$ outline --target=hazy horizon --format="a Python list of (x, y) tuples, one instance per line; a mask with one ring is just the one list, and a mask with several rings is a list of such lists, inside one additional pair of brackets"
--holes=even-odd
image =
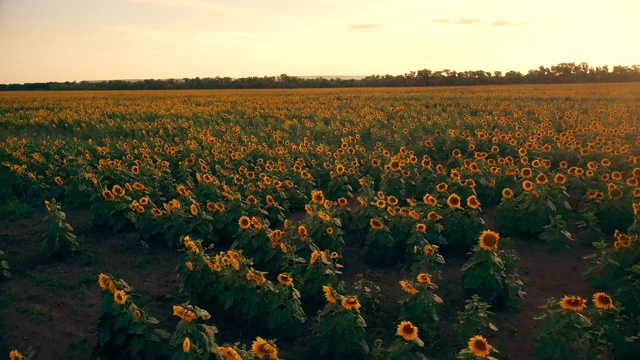
[(0, 84), (16, 83), (150, 79), (225, 77), (237, 78), (287, 75), (302, 77), (328, 76), (363, 77), (375, 74), (398, 75), (421, 69), (444, 70), (522, 71), (567, 62), (588, 62), (591, 66), (640, 65), (640, 48), (631, 44), (632, 35), (640, 33), (640, 23), (634, 19), (640, 11), (640, 2), (612, 0), (598, 7), (576, 0), (553, 1), (549, 0), (532, 1), (488, 0), (484, 2), (458, 0), (436, 3), (416, 0), (143, 0), (0, 0)]

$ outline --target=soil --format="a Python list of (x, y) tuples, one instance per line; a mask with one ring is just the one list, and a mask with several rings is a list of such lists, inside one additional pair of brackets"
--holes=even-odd
[[(176, 323), (171, 317), (171, 306), (186, 299), (180, 298), (179, 281), (174, 270), (181, 255), (174, 250), (160, 246), (144, 247), (133, 233), (110, 234), (93, 228), (90, 214), (82, 211), (67, 211), (67, 219), (84, 242), (82, 255), (64, 259), (47, 259), (42, 250), (41, 236), (45, 230), (43, 222), (44, 214), (40, 213), (16, 220), (0, 219), (0, 248), (6, 252), (11, 268), (12, 277), (0, 283), (0, 357), (16, 347), (24, 351), (30, 348), (36, 352), (39, 359), (90, 359), (96, 342), (95, 333), (101, 293), (97, 283), (98, 275), (103, 272), (125, 279), (134, 289), (134, 293), (169, 331)], [(532, 318), (549, 297), (560, 298), (565, 295), (578, 295), (587, 297), (594, 292), (581, 274), (589, 263), (582, 257), (595, 251), (588, 245), (577, 243), (570, 249), (551, 254), (543, 244), (526, 241), (514, 242), (519, 261), (519, 268), (527, 295), (516, 307), (496, 313), (498, 332), (487, 336), (490, 343), (499, 350), (498, 359), (536, 359), (533, 354), (534, 342), (531, 333), (537, 322)], [(374, 269), (365, 264), (360, 249), (348, 246), (343, 255), (344, 272), (342, 277), (348, 284), (361, 274), (378, 285), (384, 295), (381, 304), (382, 311), (392, 312), (401, 291), (397, 281), (409, 278), (408, 271), (402, 267), (387, 269)], [(448, 259), (442, 270), (442, 279), (438, 280), (439, 294), (446, 304), (441, 321), (453, 325), (456, 314), (464, 305), (461, 288), (463, 257)], [(278, 342), (283, 358), (297, 357), (295, 350), (286, 351), (287, 344)], [(302, 344), (291, 344), (290, 349), (300, 349)], [(446, 354), (441, 358), (450, 358), (453, 354)]]

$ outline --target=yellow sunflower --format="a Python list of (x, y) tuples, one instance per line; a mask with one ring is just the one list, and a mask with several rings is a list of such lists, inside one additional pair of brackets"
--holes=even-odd
[(614, 306), (613, 301), (609, 295), (603, 292), (599, 292), (595, 294), (594, 294), (592, 298), (594, 304), (597, 308), (605, 310), (612, 309)]
[(412, 295), (414, 295), (417, 293), (417, 289), (413, 286), (413, 284), (407, 281), (403, 280), (399, 281), (401, 287), (403, 291)]
[(485, 338), (479, 335), (476, 335), (469, 340), (468, 345), (469, 350), (476, 356), (481, 357), (487, 357), (490, 352), (490, 346)]
[(481, 233), (481, 234), (479, 238), (479, 244), (482, 249), (487, 250), (493, 250), (497, 248), (500, 237), (498, 233), (491, 230), (486, 230)]
[(370, 224), (371, 228), (375, 230), (379, 230), (383, 228), (384, 226), (384, 225), (381, 220), (377, 219), (378, 218), (374, 218), (370, 220)]
[(251, 223), (249, 217), (245, 216), (241, 216), (238, 221), (238, 224), (241, 229), (247, 229), (250, 227)]
[(290, 286), (293, 284), (293, 280), (291, 276), (283, 273), (284, 274), (279, 274), (277, 278), (279, 283), (280, 283), (286, 286)]
[(421, 273), (417, 275), (417, 281), (423, 284), (428, 284), (426, 285), (432, 284), (430, 275), (426, 273)]
[(577, 296), (565, 296), (560, 300), (560, 305), (563, 309), (570, 310), (578, 312), (583, 310), (586, 306), (587, 300)]
[(480, 203), (479, 201), (475, 195), (472, 195), (467, 198), (467, 203), (468, 207), (472, 209), (476, 209), (480, 207)]
[(126, 293), (122, 290), (116, 290), (113, 294), (114, 300), (117, 304), (122, 305), (126, 302), (127, 298), (127, 297)]
[(191, 342), (189, 338), (190, 337), (185, 337), (184, 341), (183, 339), (182, 348), (184, 353), (189, 353), (191, 348)]
[(447, 203), (450, 208), (461, 208), (461, 199), (458, 195), (454, 193), (449, 196), (447, 200)]
[(337, 299), (336, 298), (333, 294), (333, 290), (328, 286), (322, 286), (322, 288), (324, 295), (325, 299), (330, 303), (335, 304), (337, 303)]
[(413, 341), (413, 340), (418, 338), (418, 328), (408, 321), (400, 321), (402, 322), (398, 325), (396, 334), (404, 339), (404, 340), (409, 341)]
[(358, 309), (362, 306), (361, 305), (358, 300), (357, 297), (353, 296), (351, 297), (345, 297), (342, 301), (342, 305), (345, 309), (349, 310)]
[(513, 196), (513, 191), (509, 188), (504, 188), (501, 193), (504, 198), (507, 199), (511, 199)]
[(17, 350), (11, 350), (9, 353), (9, 359), (12, 360), (21, 360), (23, 359), (23, 355)]
[(274, 360), (278, 359), (278, 352), (276, 347), (260, 337), (257, 337), (252, 344), (252, 351), (259, 359), (268, 358)]

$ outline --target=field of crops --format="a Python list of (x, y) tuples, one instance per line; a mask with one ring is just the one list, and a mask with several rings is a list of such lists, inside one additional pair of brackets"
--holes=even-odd
[(640, 125), (640, 83), (620, 84), (385, 89), (197, 91), (0, 92), (0, 356), (19, 358), (246, 359), (630, 359), (640, 352)]

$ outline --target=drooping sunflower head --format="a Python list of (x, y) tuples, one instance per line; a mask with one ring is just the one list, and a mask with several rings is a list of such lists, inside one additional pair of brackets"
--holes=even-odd
[(500, 237), (498, 233), (491, 230), (486, 230), (481, 233), (481, 234), (479, 238), (479, 244), (482, 249), (487, 250), (493, 250), (497, 248)]
[(417, 293), (417, 290), (411, 282), (404, 280), (399, 281), (402, 290), (409, 294), (414, 295)]
[(487, 357), (491, 351), (490, 346), (485, 338), (479, 335), (476, 335), (469, 340), (468, 345), (469, 350), (476, 356), (481, 357)]
[(578, 312), (583, 310), (586, 306), (587, 300), (582, 298), (578, 296), (564, 296), (560, 301), (560, 305), (563, 309), (570, 310)]
[(333, 293), (332, 287), (324, 285), (326, 286), (322, 286), (322, 288), (324, 295), (325, 299), (330, 303), (335, 304), (337, 303), (337, 300)]
[(407, 341), (411, 341), (418, 338), (418, 328), (408, 321), (400, 321), (402, 322), (398, 325), (396, 334), (401, 337), (405, 340)]
[(603, 292), (599, 292), (593, 295), (592, 300), (594, 304), (597, 308), (605, 310), (612, 309), (614, 306), (613, 301), (609, 295)]

